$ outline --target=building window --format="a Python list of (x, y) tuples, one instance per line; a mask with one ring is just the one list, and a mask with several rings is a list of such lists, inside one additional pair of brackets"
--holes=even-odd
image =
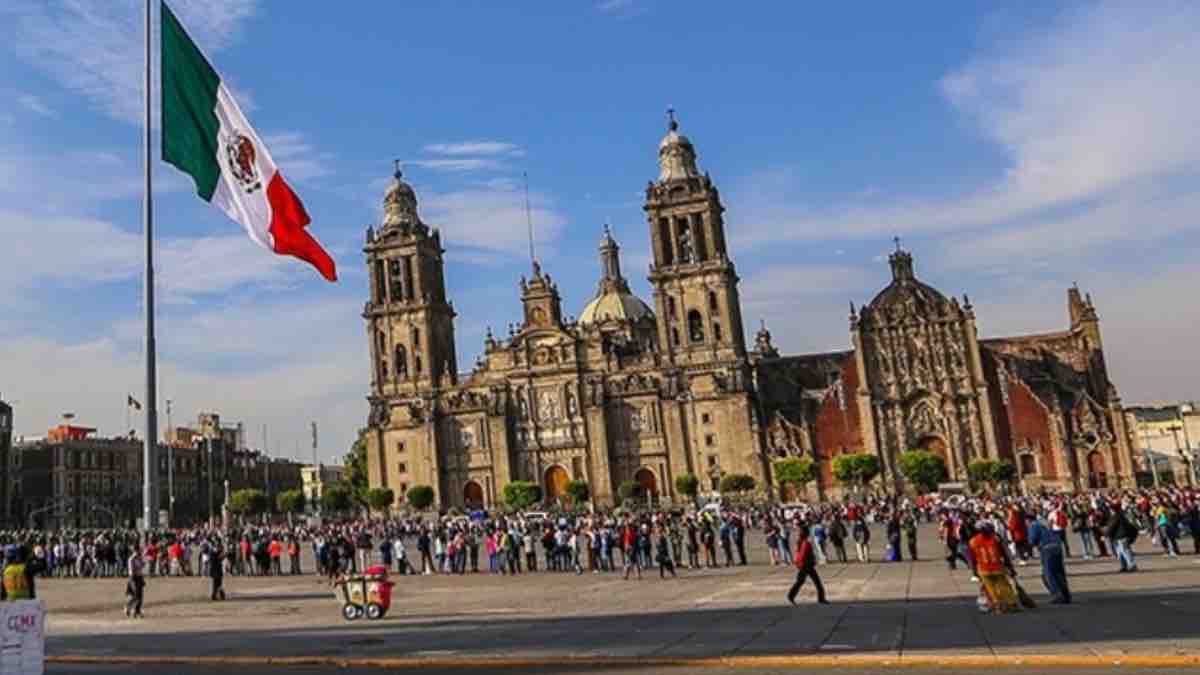
[(406, 496), (408, 489), (407, 483), (401, 483), (400, 486), (399, 496), (402, 500)]
[(407, 468), (406, 463), (402, 462), (398, 464), (398, 471), (403, 474), (407, 472)]
[(708, 291), (708, 301), (709, 309), (714, 312), (718, 311), (718, 305), (716, 293), (712, 291)]
[(722, 333), (721, 326), (718, 322), (714, 322), (712, 328), (714, 337), (714, 341), (718, 342), (722, 341)]
[(672, 346), (678, 346), (680, 342), (678, 328), (672, 326), (670, 335), (671, 339)]
[(718, 457), (715, 455), (709, 455), (707, 458), (708, 468), (715, 468), (718, 464)]
[(711, 414), (706, 412), (701, 414), (701, 420), (703, 424), (710, 424), (712, 420), (711, 419)]
[(711, 478), (711, 490), (715, 492), (719, 491), (720, 478), (716, 476)]
[(423, 369), (421, 356), (417, 353), (414, 357), (414, 371), (416, 375), (420, 375)]
[(676, 304), (674, 297), (667, 297), (667, 308), (668, 318), (675, 319), (677, 315)]
[(703, 320), (699, 312), (693, 309), (688, 312), (688, 331), (690, 341), (694, 343), (703, 342), (705, 338), (703, 327)]
[(405, 442), (401, 441), (397, 443), (396, 449), (397, 447), (397, 453), (403, 454), (406, 450)]
[(407, 377), (407, 356), (405, 348), (403, 345), (397, 344), (395, 348), (395, 362), (396, 374), (398, 378), (403, 378)]
[(716, 444), (716, 434), (707, 434), (705, 437), (705, 442), (706, 446), (710, 447), (714, 447)]

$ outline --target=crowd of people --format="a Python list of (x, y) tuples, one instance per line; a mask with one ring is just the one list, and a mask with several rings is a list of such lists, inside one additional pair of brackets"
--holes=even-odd
[(1138, 571), (1133, 543), (1145, 533), (1169, 556), (1181, 555), (1180, 538), (1191, 535), (1193, 552), (1200, 555), (1200, 490), (1168, 489), (1009, 496), (965, 496), (877, 497), (831, 502), (692, 509), (510, 515), (485, 514), (330, 522), (317, 526), (250, 526), (227, 529), (201, 527), (146, 533), (129, 530), (81, 531), (13, 531), (0, 533), (5, 553), (4, 587), (22, 595), (32, 596), (34, 578), (85, 577), (128, 577), (126, 615), (141, 616), (146, 577), (203, 575), (210, 579), (212, 600), (224, 599), (224, 576), (304, 575), (303, 550), (309, 549), (315, 566), (307, 571), (333, 580), (379, 563), (401, 575), (570, 573), (621, 574), (625, 580), (655, 569), (661, 578), (677, 576), (679, 568), (691, 570), (747, 564), (751, 532), (761, 533), (770, 565), (794, 565), (798, 574), (787, 600), (794, 602), (802, 585), (811, 580), (820, 602), (827, 600), (817, 568), (824, 564), (871, 563), (873, 526), (885, 534), (881, 561), (919, 560), (918, 528), (934, 526), (945, 549), (939, 555), (953, 571), (961, 562), (980, 585), (979, 607), (1001, 613), (1020, 608), (1023, 590), (1015, 580), (1016, 568), (1037, 559), (1053, 602), (1071, 602), (1065, 567), (1076, 540), (1082, 559), (1113, 557), (1120, 573)]

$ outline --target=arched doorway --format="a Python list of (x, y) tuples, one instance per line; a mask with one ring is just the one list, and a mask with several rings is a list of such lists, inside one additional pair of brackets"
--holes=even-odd
[(468, 481), (464, 487), (463, 493), (465, 506), (470, 509), (482, 509), (484, 506), (484, 492), (482, 487), (478, 482), (472, 481)]
[(1087, 455), (1088, 477), (1088, 486), (1092, 489), (1097, 489), (1107, 487), (1107, 474), (1104, 459), (1101, 453), (1097, 451), (1092, 451)]
[(948, 461), (949, 458), (947, 445), (943, 439), (939, 436), (930, 435), (923, 438), (918, 445), (918, 449), (936, 454), (942, 458), (945, 463), (949, 466)]
[(566, 471), (563, 467), (555, 465), (547, 469), (545, 473), (545, 496), (548, 501), (556, 501), (561, 497), (565, 495), (566, 485), (569, 481), (569, 477)]
[(643, 495), (650, 495), (654, 498), (658, 498), (658, 493), (656, 477), (653, 471), (647, 468), (642, 468), (637, 471), (634, 476), (634, 480), (638, 483), (641, 488)]

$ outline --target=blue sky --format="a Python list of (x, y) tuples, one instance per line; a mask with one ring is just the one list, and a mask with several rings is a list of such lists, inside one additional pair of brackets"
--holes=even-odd
[[(970, 293), (985, 336), (1065, 328), (1065, 288), (1074, 281), (1094, 294), (1113, 375), (1127, 401), (1167, 400), (1196, 395), (1196, 277), (1200, 86), (1200, 8), (1191, 3), (913, 3), (851, 7), (803, 3), (760, 3), (734, 11), (728, 4), (614, 0), (547, 3), (346, 3), (252, 0), (179, 0), (171, 4), (232, 87), (313, 217), (313, 230), (339, 261), (342, 283), (328, 286), (304, 265), (261, 252), (218, 211), (198, 201), (178, 172), (157, 162), (161, 396), (172, 399), (177, 423), (209, 408), (246, 423), (253, 441), (269, 426), (272, 451), (290, 455), (307, 445), (307, 423), (321, 423), (323, 460), (340, 455), (366, 415), (367, 345), (359, 312), (367, 294), (360, 247), (397, 157), (419, 194), (423, 219), (443, 230), (462, 368), (481, 352), (483, 330), (519, 319), (517, 279), (528, 270), (521, 175), (528, 171), (539, 255), (560, 285), (568, 313), (577, 314), (595, 290), (600, 227), (611, 220), (632, 286), (647, 299), (648, 236), (640, 207), (645, 182), (657, 176), (656, 151), (670, 104), (722, 192), (748, 327), (765, 317), (781, 349), (793, 353), (846, 348), (848, 302), (865, 303), (887, 280), (886, 253), (895, 234), (916, 254), (919, 276), (950, 294)], [(10, 0), (0, 11), (0, 279), (0, 396), (17, 400), (18, 432), (39, 435), (66, 410), (114, 435), (125, 426), (125, 394), (140, 395), (140, 1)]]

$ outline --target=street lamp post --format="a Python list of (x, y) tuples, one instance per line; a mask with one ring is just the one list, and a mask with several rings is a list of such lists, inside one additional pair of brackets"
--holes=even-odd
[(1172, 433), (1177, 454), (1184, 461), (1187, 473), (1189, 487), (1195, 487), (1194, 474), (1192, 468), (1192, 462), (1190, 456), (1184, 454), (1179, 442), (1179, 437), (1178, 432), (1183, 428), (1179, 425), (1173, 425), (1167, 429)]
[(1154, 460), (1150, 440), (1148, 426), (1143, 425), (1142, 430), (1145, 443), (1145, 450), (1144, 452), (1147, 464), (1152, 474), (1153, 484), (1156, 489), (1160, 487), (1160, 483), (1156, 464)]
[(1189, 471), (1189, 486), (1195, 487), (1196, 475), (1195, 457), (1191, 448), (1190, 441), (1185, 415), (1189, 415), (1193, 413), (1193, 408), (1191, 403), (1181, 403), (1177, 408), (1177, 413), (1183, 434), (1185, 447), (1184, 452)]

